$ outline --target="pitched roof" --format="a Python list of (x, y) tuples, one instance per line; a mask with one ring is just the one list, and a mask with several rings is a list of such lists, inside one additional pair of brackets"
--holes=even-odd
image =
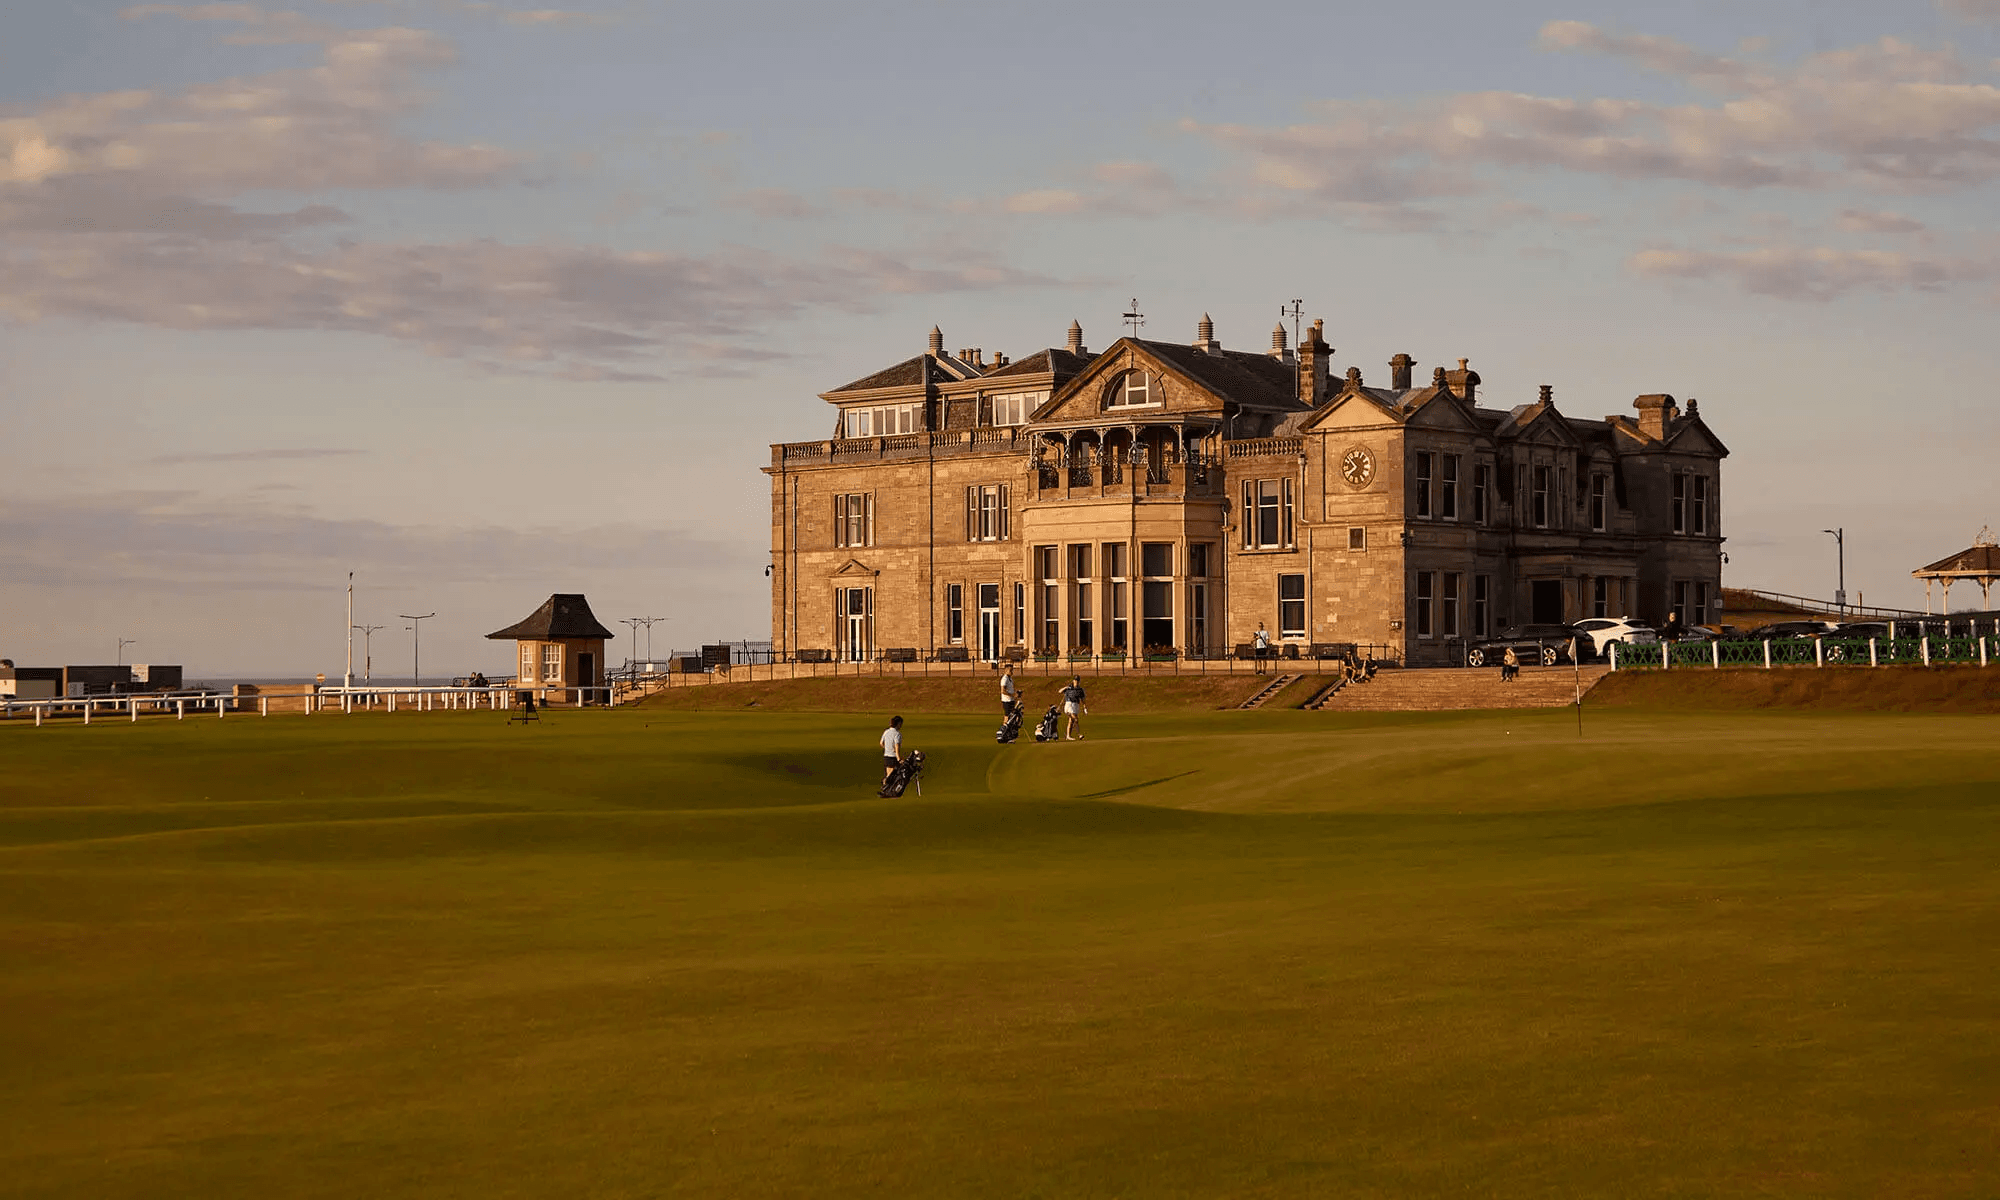
[(511, 639), (613, 638), (613, 634), (596, 620), (583, 594), (560, 594), (554, 594), (529, 616), (516, 624), (487, 635), (488, 639)]
[(1297, 398), (1296, 367), (1262, 354), (1226, 350), (1212, 354), (1194, 346), (1130, 339), (1157, 357), (1168, 362), (1211, 391), (1242, 406), (1288, 412), (1309, 408)]
[(2000, 546), (1982, 543), (1912, 572), (1913, 576), (1936, 575), (1988, 575), (2000, 577)]
[(1053, 373), (1056, 384), (1079, 374), (1089, 362), (1089, 358), (1071, 353), (1065, 349), (1047, 348), (988, 373), (986, 379)]
[(893, 387), (918, 386), (923, 383), (923, 361), (926, 355), (919, 355), (832, 390), (828, 395), (845, 392), (864, 391)]

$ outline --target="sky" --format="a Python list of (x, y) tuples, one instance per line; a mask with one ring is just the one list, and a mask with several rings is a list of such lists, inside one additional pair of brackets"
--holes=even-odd
[(1324, 320), (1335, 363), (1378, 383), (1399, 351), (1427, 368), (1469, 357), (1493, 407), (1533, 401), (1541, 384), (1575, 417), (1625, 412), (1641, 393), (1692, 399), (1731, 451), (1722, 479), (1726, 585), (1830, 597), (1841, 528), (1850, 600), (1922, 607), (1911, 572), (2000, 523), (2000, 368), (1992, 353), (2000, 293), (2000, 0), (1695, 0), (1568, 5), (1490, 0), (1261, 4), (773, 0), (539, 8), (498, 0), (294, 0), (289, 5), (10, 0), (0, 48), (0, 654), (21, 663), (172, 662), (209, 677), (342, 672), (348, 572), (382, 673), (407, 674), (410, 614), (423, 614), (424, 674), (509, 670), (511, 645), (483, 640), (557, 591), (583, 592), (629, 653), (624, 617), (657, 616), (652, 650), (768, 635), (769, 443), (825, 437), (833, 418), (818, 394), (920, 351), (933, 323), (948, 345), (1023, 355), (1061, 342), (1071, 318), (1102, 348), (1136, 297), (1150, 338), (1188, 341), (1206, 311), (1225, 345), (1260, 349), (1287, 301)]

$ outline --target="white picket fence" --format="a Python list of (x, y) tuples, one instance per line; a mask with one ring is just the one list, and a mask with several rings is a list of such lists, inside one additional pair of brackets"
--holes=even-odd
[(302, 709), (307, 713), (374, 711), (506, 711), (518, 704), (517, 692), (533, 693), (538, 706), (547, 706), (553, 696), (560, 705), (609, 704), (612, 689), (601, 687), (334, 687), (321, 687), (312, 692), (235, 696), (221, 693), (157, 694), (122, 694), (25, 700), (0, 700), (0, 719), (32, 719), (37, 727), (53, 716), (79, 717), (85, 726), (95, 719), (120, 718), (136, 723), (141, 713), (174, 715), (179, 720), (210, 713), (219, 718), (235, 713), (269, 716), (275, 701), (279, 712)]

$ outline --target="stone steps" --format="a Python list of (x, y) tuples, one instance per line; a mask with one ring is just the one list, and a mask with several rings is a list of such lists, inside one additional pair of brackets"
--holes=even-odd
[[(1516, 681), (1502, 683), (1498, 669), (1382, 669), (1371, 682), (1350, 684), (1326, 696), (1313, 706), (1322, 711), (1435, 711), (1487, 709), (1556, 708), (1574, 703), (1578, 674), (1570, 666), (1522, 668)], [(1606, 666), (1586, 666), (1580, 672), (1585, 694), (1610, 671)]]
[(1239, 707), (1246, 710), (1259, 708), (1302, 676), (1296, 673), (1275, 675), (1268, 685), (1243, 702)]

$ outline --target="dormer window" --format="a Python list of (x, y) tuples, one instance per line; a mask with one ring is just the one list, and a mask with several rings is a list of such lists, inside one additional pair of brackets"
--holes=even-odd
[(844, 436), (849, 438), (874, 437), (920, 432), (922, 428), (921, 404), (907, 404), (903, 405), (866, 408), (852, 408), (845, 410), (845, 425)]
[(1106, 399), (1106, 408), (1119, 408), (1152, 406), (1159, 403), (1152, 390), (1149, 376), (1144, 371), (1130, 371), (1114, 383)]

